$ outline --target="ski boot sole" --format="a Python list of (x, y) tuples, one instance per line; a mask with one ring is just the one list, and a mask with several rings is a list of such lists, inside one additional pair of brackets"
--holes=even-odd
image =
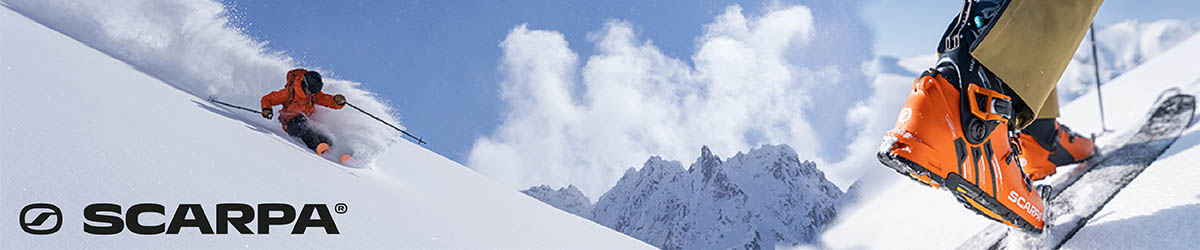
[(1009, 226), (1036, 233), (1041, 233), (1042, 229), (1036, 228), (994, 198), (987, 195), (975, 185), (971, 185), (957, 173), (951, 173), (944, 177), (934, 174), (924, 167), (900, 156), (880, 151), (876, 156), (882, 164), (910, 178), (920, 184), (938, 189), (943, 189), (951, 192), (956, 199), (966, 208), (986, 217)]

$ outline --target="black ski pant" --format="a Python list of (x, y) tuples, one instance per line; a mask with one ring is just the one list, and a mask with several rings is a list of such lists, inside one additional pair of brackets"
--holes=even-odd
[(286, 122), (286, 132), (291, 136), (301, 139), (309, 149), (315, 150), (320, 143), (325, 143), (332, 146), (332, 143), (330, 143), (328, 137), (309, 127), (306, 116), (298, 115)]

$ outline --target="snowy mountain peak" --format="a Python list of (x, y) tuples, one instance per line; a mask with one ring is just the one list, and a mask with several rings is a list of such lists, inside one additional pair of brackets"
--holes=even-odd
[[(680, 162), (665, 160), (658, 156), (650, 157), (640, 170), (629, 169), (612, 189), (602, 195), (590, 212), (573, 212), (656, 246), (668, 249), (721, 248), (754, 248), (807, 243), (812, 241), (836, 213), (836, 204), (842, 194), (811, 161), (800, 161), (793, 148), (785, 145), (765, 145), (723, 161), (707, 147), (702, 147), (700, 156), (686, 172)], [(568, 207), (559, 196), (547, 198), (543, 195), (535, 195), (533, 190), (549, 190), (549, 187), (535, 187), (525, 192), (556, 207)]]
[(556, 190), (547, 185), (540, 185), (521, 191), (521, 192), (544, 202), (558, 209), (587, 218), (591, 217), (589, 212), (593, 209), (591, 202), (576, 186), (572, 185), (562, 188)]
[(644, 176), (666, 175), (679, 174), (685, 172), (680, 166), (682, 165), (677, 161), (671, 161), (665, 160), (658, 156), (653, 156), (645, 162), (641, 171)]
[(702, 158), (709, 157), (714, 157), (710, 149), (707, 145), (703, 145), (701, 149), (701, 156)]
[(707, 182), (707, 181), (711, 179), (717, 170), (717, 167), (721, 165), (721, 161), (720, 158), (713, 154), (707, 146), (703, 146), (701, 149), (701, 154), (694, 164), (689, 168), (689, 172), (693, 172), (699, 169), (703, 175), (703, 180)]

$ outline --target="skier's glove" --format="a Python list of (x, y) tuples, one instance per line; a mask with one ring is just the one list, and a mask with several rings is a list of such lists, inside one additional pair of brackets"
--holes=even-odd
[(341, 95), (342, 94), (338, 94), (333, 97), (333, 101), (337, 104), (340, 105), (345, 105), (346, 103), (345, 96)]
[(270, 108), (264, 108), (261, 113), (262, 117), (269, 120), (270, 119), (273, 117), (273, 110)]

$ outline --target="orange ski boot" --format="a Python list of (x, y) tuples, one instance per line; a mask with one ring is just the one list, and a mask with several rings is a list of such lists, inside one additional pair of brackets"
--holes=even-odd
[(1067, 127), (1059, 123), (1054, 119), (1037, 119), (1020, 133), (1018, 140), (1020, 144), (1020, 158), (1024, 172), (1033, 180), (1040, 180), (1055, 173), (1057, 167), (1081, 162), (1093, 156), (1096, 150), (1093, 140), (1073, 132)]
[(1026, 231), (1041, 232), (1045, 225), (1043, 217), (1045, 207), (1041, 197), (1019, 165), (1017, 135), (1012, 123), (1014, 118), (1031, 119), (1034, 111), (1021, 101), (1005, 83), (971, 55), (972, 51), (1002, 13), (1007, 1), (984, 1), (966, 1), (962, 10), (946, 30), (938, 46), (939, 60), (934, 67), (917, 78), (894, 128), (887, 132), (876, 156), (885, 165), (923, 184), (947, 190), (966, 207), (986, 217)]
[[(938, 68), (928, 70), (914, 82), (914, 87), (899, 115), (895, 128), (887, 132), (877, 154), (883, 164), (923, 184), (948, 190), (966, 207), (984, 216), (1011, 226), (1039, 233), (1043, 227), (1044, 204), (1042, 199), (1018, 164), (1014, 135), (1010, 128), (1010, 119), (1014, 113), (1014, 100), (996, 89), (1004, 90), (1001, 82), (979, 64), (973, 62), (976, 68), (961, 74), (951, 59), (943, 57)], [(975, 79), (958, 80), (959, 75)], [(991, 80), (981, 80), (976, 76), (985, 76)], [(990, 89), (981, 83), (991, 84)]]

